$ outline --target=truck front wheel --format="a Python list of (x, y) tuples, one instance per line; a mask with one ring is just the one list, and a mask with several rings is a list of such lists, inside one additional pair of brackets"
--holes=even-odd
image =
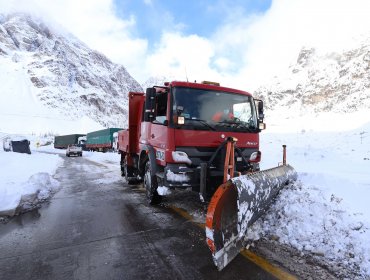
[(157, 191), (158, 185), (156, 176), (153, 173), (151, 168), (150, 161), (147, 161), (145, 168), (144, 183), (144, 184), (146, 191), (146, 196), (149, 204), (153, 205), (161, 202), (162, 196), (159, 195)]

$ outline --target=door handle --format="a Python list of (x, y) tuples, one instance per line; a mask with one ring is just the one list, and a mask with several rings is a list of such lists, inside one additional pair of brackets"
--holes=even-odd
[(155, 135), (153, 134), (151, 134), (151, 138), (155, 138)]

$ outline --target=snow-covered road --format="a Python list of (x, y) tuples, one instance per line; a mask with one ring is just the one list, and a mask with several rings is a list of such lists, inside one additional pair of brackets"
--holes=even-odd
[[(282, 143), (287, 145), (288, 162), (295, 168), (299, 175), (298, 182), (292, 186), (283, 190), (276, 202), (265, 218), (258, 221), (249, 231), (249, 239), (254, 240), (272, 238), (280, 243), (293, 247), (304, 255), (312, 256), (335, 272), (343, 273), (343, 267), (348, 268), (358, 279), (370, 277), (370, 208), (367, 201), (370, 196), (370, 124), (365, 124), (356, 129), (337, 132), (319, 132), (309, 128), (282, 133), (283, 129), (272, 127), (272, 132), (261, 133), (262, 169), (276, 166), (282, 159)], [(0, 209), (4, 209), (20, 200), (23, 194), (27, 194), (31, 190), (39, 190), (42, 199), (46, 198), (45, 194), (51, 194), (58, 188), (58, 184), (52, 177), (61, 160), (57, 155), (40, 153), (41, 152), (54, 152), (63, 154), (65, 152), (48, 147), (33, 149), (32, 155), (0, 152), (0, 192)], [(115, 169), (119, 164), (119, 155), (110, 153), (93, 153), (85, 152), (84, 157)], [(178, 201), (177, 205), (187, 210), (198, 220), (204, 219), (203, 212), (191, 207), (187, 207), (187, 203)], [(107, 177), (101, 178), (102, 182), (109, 182), (113, 179)]]
[(131, 186), (125, 183), (120, 174), (120, 169), (109, 156), (119, 157), (117, 154), (107, 154), (95, 153), (87, 156), (66, 158), (54, 176), (62, 185), (59, 191), (42, 207), (13, 218), (6, 224), (0, 224), (0, 280), (45, 279), (185, 279), (218, 279), (223, 280), (243, 278), (254, 279), (261, 277), (266, 280), (277, 279), (245, 258), (239, 257), (228, 270), (220, 272), (213, 265), (211, 255), (207, 246), (203, 230), (166, 207), (160, 206), (151, 206), (146, 203), (145, 192), (143, 186)]

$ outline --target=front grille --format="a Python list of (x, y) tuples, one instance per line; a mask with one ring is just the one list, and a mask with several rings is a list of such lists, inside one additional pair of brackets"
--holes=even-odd
[[(178, 147), (177, 146), (176, 151), (181, 151), (186, 153), (191, 160), (193, 166), (198, 166), (203, 162), (209, 162), (211, 158), (216, 151), (218, 147)], [(216, 167), (223, 168), (224, 161), (224, 157), (223, 153), (219, 153), (215, 159), (214, 164)], [(257, 151), (257, 149), (253, 148), (240, 148), (244, 157), (248, 159), (253, 152)], [(235, 153), (236, 158), (237, 157), (237, 153)]]

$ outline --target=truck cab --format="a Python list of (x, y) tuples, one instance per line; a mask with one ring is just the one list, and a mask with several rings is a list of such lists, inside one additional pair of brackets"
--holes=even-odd
[(249, 92), (223, 87), (216, 83), (209, 82), (195, 83), (173, 81), (160, 86), (156, 86), (147, 89), (145, 93), (130, 93), (129, 100), (129, 128), (119, 135), (121, 159), (121, 171), (129, 183), (134, 183), (143, 179), (149, 202), (154, 203), (160, 201), (162, 188), (191, 188), (199, 193), (203, 199), (210, 197), (223, 180), (226, 148), (225, 144), (229, 138), (235, 142), (235, 165), (234, 172), (249, 172), (259, 170), (259, 163), (261, 156), (259, 149), (259, 132), (264, 129), (263, 116), (263, 104), (261, 100), (255, 100)]
[(78, 137), (78, 145), (83, 149), (81, 150), (87, 151), (86, 146), (86, 140), (87, 140), (86, 136), (82, 136)]

